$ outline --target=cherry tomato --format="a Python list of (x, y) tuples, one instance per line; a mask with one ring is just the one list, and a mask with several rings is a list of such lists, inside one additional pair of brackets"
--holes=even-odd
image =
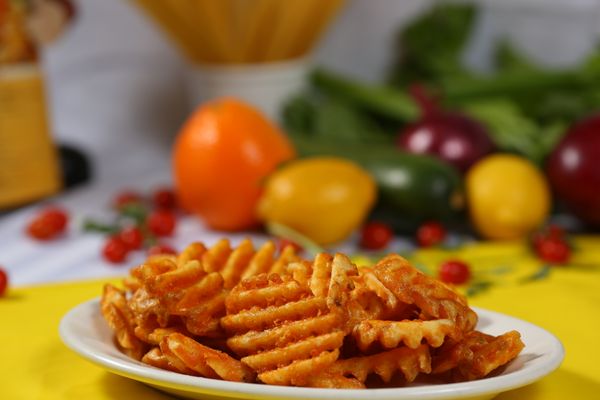
[(175, 209), (177, 206), (177, 201), (175, 193), (171, 188), (159, 188), (153, 193), (152, 198), (153, 203), (156, 208), (163, 209)]
[(162, 254), (177, 254), (177, 251), (171, 246), (166, 244), (162, 244), (160, 243), (153, 246), (148, 249), (147, 254), (149, 256), (159, 255)]
[(278, 247), (281, 254), (286, 247), (290, 246), (293, 248), (296, 253), (301, 253), (303, 250), (302, 246), (301, 246), (297, 243), (291, 240), (283, 238), (280, 238), (278, 242)]
[(428, 222), (423, 224), (418, 228), (416, 236), (419, 246), (424, 247), (429, 247), (437, 245), (443, 242), (446, 236), (446, 231), (443, 225), (437, 222)]
[(172, 234), (176, 226), (176, 219), (175, 215), (171, 211), (165, 210), (155, 210), (148, 216), (147, 220), (147, 224), (150, 231), (154, 234), (158, 236), (167, 236)]
[(547, 238), (554, 238), (562, 240), (565, 238), (566, 234), (565, 230), (561, 227), (557, 225), (553, 224), (545, 227), (533, 233), (531, 240), (532, 245), (533, 244), (534, 248), (538, 246), (541, 242)]
[(365, 249), (372, 250), (379, 250), (387, 247), (393, 237), (393, 230), (387, 225), (380, 222), (368, 222), (363, 228), (361, 233), (360, 246)]
[(535, 247), (535, 252), (539, 258), (550, 263), (561, 264), (567, 263), (571, 254), (571, 250), (567, 242), (560, 238), (552, 237), (548, 237), (539, 241)]
[(107, 239), (102, 250), (102, 253), (105, 259), (110, 262), (115, 264), (122, 263), (126, 258), (129, 250), (126, 244), (117, 236), (114, 236)]
[(118, 235), (119, 239), (127, 246), (128, 250), (137, 250), (141, 248), (143, 244), (144, 237), (142, 232), (139, 228), (135, 227), (128, 227), (121, 230)]
[(128, 205), (135, 204), (139, 204), (143, 202), (143, 196), (137, 192), (129, 190), (124, 190), (115, 196), (112, 202), (112, 207), (118, 210)]
[(457, 285), (463, 284), (469, 281), (471, 274), (469, 266), (465, 263), (461, 261), (457, 260), (448, 260), (440, 266), (439, 274), (439, 278), (442, 282), (449, 283)]
[(53, 206), (44, 209), (36, 215), (27, 227), (27, 233), (33, 238), (40, 240), (49, 240), (57, 237), (65, 231), (68, 221), (68, 214), (61, 208)]
[(6, 292), (8, 285), (8, 276), (6, 272), (1, 268), (0, 269), (0, 297), (4, 296), (4, 295)]

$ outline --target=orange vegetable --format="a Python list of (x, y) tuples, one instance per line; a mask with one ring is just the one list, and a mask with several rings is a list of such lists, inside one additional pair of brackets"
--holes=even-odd
[(205, 104), (198, 108), (186, 122), (177, 138), (173, 153), (173, 164), (177, 194), (183, 208), (200, 215), (211, 228), (222, 230), (235, 231), (251, 228), (258, 224), (255, 212), (257, 202), (259, 198), (263, 179), (281, 163), (294, 157), (294, 149), (284, 134), (254, 108), (236, 99), (227, 98)]

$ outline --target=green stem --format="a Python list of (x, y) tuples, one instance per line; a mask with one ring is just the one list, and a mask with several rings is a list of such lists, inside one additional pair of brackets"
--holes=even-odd
[(409, 95), (390, 87), (384, 86), (376, 86), (364, 84), (354, 80), (343, 77), (338, 74), (321, 69), (316, 69), (312, 75), (312, 81), (315, 86), (329, 93), (343, 98), (357, 105), (366, 109), (391, 118), (407, 121), (413, 121), (420, 117), (420, 111), (417, 105)]
[(592, 86), (597, 85), (597, 78), (591, 74), (586, 74), (570, 72), (548, 72), (543, 73), (525, 72), (496, 76), (489, 78), (453, 78), (441, 82), (441, 91), (448, 102), (452, 104), (483, 97), (502, 97), (511, 96), (515, 94), (537, 92), (569, 88), (585, 90)]

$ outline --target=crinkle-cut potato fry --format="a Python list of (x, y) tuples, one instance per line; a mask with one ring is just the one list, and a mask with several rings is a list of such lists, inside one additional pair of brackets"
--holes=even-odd
[[(288, 276), (262, 274), (244, 281), (230, 292), (227, 302), (227, 315), (221, 319), (221, 325), (231, 336), (227, 343), (238, 355), (242, 356), (241, 361), (255, 370), (262, 382), (280, 385), (304, 385), (315, 368), (322, 368), (334, 362), (337, 358), (345, 336), (342, 326), (343, 320), (335, 311), (329, 310), (326, 297), (316, 297), (306, 290), (293, 290), (294, 295), (286, 297), (284, 302), (271, 294), (280, 292), (282, 288), (299, 286)], [(310, 329), (305, 329), (305, 323), (309, 325)]]
[(324, 374), (338, 374), (347, 377), (353, 377), (364, 384), (370, 374), (374, 374), (378, 376), (385, 382), (389, 382), (396, 373), (401, 373), (407, 382), (412, 382), (421, 373), (431, 373), (431, 360), (428, 345), (422, 345), (414, 349), (406, 347), (401, 347), (371, 355), (360, 356), (348, 359), (336, 361), (333, 365), (326, 370)]
[(340, 306), (348, 300), (350, 291), (355, 287), (351, 277), (358, 275), (358, 268), (344, 255), (339, 253), (334, 256), (324, 253), (320, 253), (315, 256), (314, 262), (298, 262), (292, 263), (287, 267), (287, 272), (291, 273), (293, 278), (298, 282), (309, 287), (313, 295), (317, 297), (327, 297), (328, 306)]
[(326, 298), (326, 304), (331, 310), (336, 309), (339, 313), (343, 315), (346, 322), (345, 330), (349, 331), (352, 327), (354, 319), (352, 318), (353, 308), (359, 307), (359, 305), (351, 305), (352, 297), (352, 292), (355, 286), (352, 278), (358, 276), (358, 269), (350, 260), (347, 256), (338, 253), (334, 256), (324, 253), (318, 253), (313, 262), (303, 262), (293, 263), (288, 266), (287, 272), (292, 274), (293, 279), (309, 289), (315, 297)]
[(173, 333), (163, 338), (160, 344), (161, 351), (166, 356), (167, 360), (178, 367), (182, 364), (187, 368), (197, 373), (201, 376), (212, 378), (219, 378), (230, 381), (241, 382), (250, 382), (254, 381), (254, 372), (239, 361), (225, 353), (203, 345), (190, 338), (178, 333)]
[(188, 251), (187, 256), (181, 258), (182, 264), (177, 264), (177, 260), (169, 259), (160, 259), (156, 262), (151, 260), (132, 270), (132, 274), (138, 275), (144, 286), (132, 294), (132, 301), (144, 293), (144, 301), (134, 302), (143, 305), (134, 308), (138, 309), (138, 315), (148, 315), (140, 308), (147, 306), (153, 311), (159, 327), (165, 328), (173, 318), (180, 319), (188, 331), (194, 335), (214, 337), (220, 335), (219, 319), (225, 312), (224, 304), (226, 293), (223, 289), (223, 279), (219, 273), (206, 273), (197, 259), (193, 259), (193, 255), (198, 256), (202, 253), (197, 245), (193, 245), (193, 251)]
[(451, 319), (462, 331), (467, 332), (473, 330), (477, 322), (477, 315), (468, 307), (466, 299), (461, 295), (440, 281), (424, 274), (409, 264), (407, 260), (398, 255), (390, 255), (378, 262), (373, 269), (375, 276), (403, 303), (416, 305), (428, 319)]
[(116, 340), (120, 348), (129, 356), (137, 360), (141, 359), (147, 348), (146, 344), (136, 337), (134, 331), (135, 327), (133, 314), (127, 303), (125, 293), (112, 285), (106, 284), (104, 287), (100, 303), (101, 307), (101, 312), (108, 324), (115, 333)]
[(472, 380), (481, 378), (487, 375), (499, 367), (504, 365), (513, 359), (520, 353), (524, 346), (519, 333), (515, 331), (510, 331), (499, 336), (495, 337), (489, 335), (481, 334), (481, 337), (487, 342), (484, 344), (479, 343), (468, 347), (470, 351), (466, 352), (467, 356), (459, 362), (458, 373), (455, 379), (460, 380)]
[(389, 384), (394, 376), (402, 376), (405, 383), (411, 382), (420, 374), (433, 374), (448, 381), (479, 379), (514, 359), (523, 347), (519, 334), (512, 331), (496, 337), (473, 330), (478, 318), (468, 306), (465, 298), (446, 285), (421, 273), (400, 256), (390, 254), (372, 267), (357, 268), (344, 254), (318, 254), (314, 260), (301, 260), (290, 245), (278, 254), (275, 244), (270, 240), (257, 249), (246, 239), (233, 249), (224, 238), (209, 248), (199, 242), (190, 244), (178, 255), (154, 255), (132, 270), (124, 280), (124, 290), (106, 284), (101, 299), (101, 312), (115, 335), (115, 343), (124, 353), (151, 366), (184, 374), (241, 382), (260, 382), (273, 385), (358, 389), (369, 385), (369, 376), (376, 376)]
[(349, 325), (352, 327), (361, 321), (366, 320), (393, 320), (413, 318), (413, 306), (400, 302), (392, 292), (384, 286), (374, 274), (371, 268), (365, 267), (361, 267), (358, 271), (358, 276), (351, 276), (354, 288), (350, 291), (350, 299), (347, 305), (347, 311), (349, 315)]
[(228, 240), (224, 239), (218, 242), (202, 255), (202, 265), (206, 272), (219, 272), (222, 276), (224, 280), (224, 287), (229, 290), (239, 283), (242, 279), (264, 273), (275, 273), (282, 272), (290, 262), (301, 261), (292, 246), (287, 246), (281, 253), (279, 257), (275, 258), (276, 248), (273, 242), (268, 241), (257, 250), (254, 249), (252, 242), (248, 239), (243, 240), (236, 249), (232, 249)]
[(370, 320), (362, 321), (353, 328), (352, 335), (361, 351), (366, 351), (375, 343), (379, 343), (383, 348), (388, 349), (395, 348), (402, 344), (413, 349), (419, 347), (424, 339), (431, 347), (437, 348), (442, 345), (447, 336), (457, 339), (460, 334), (453, 322), (447, 319), (426, 321), (416, 320), (392, 321)]
[(349, 378), (344, 376), (340, 374), (328, 373), (323, 373), (311, 376), (307, 382), (305, 386), (319, 388), (344, 389), (363, 389), (367, 386), (355, 378)]
[(432, 374), (439, 374), (449, 373), (455, 381), (461, 381), (479, 379), (486, 376), (496, 369), (508, 363), (518, 355), (524, 346), (517, 331), (510, 331), (496, 337), (477, 331), (471, 331), (465, 335), (462, 341), (449, 341), (436, 351), (432, 361), (433, 367)]
[(197, 375), (196, 372), (186, 367), (183, 363), (178, 361), (176, 366), (170, 362), (168, 358), (164, 355), (159, 347), (154, 347), (143, 356), (141, 361), (147, 364), (158, 368), (180, 373), (188, 375)]
[(267, 384), (285, 386), (306, 386), (310, 380), (311, 374), (315, 372), (331, 366), (339, 356), (339, 349), (331, 351), (325, 351), (314, 357), (306, 359), (294, 360), (288, 365), (270, 371), (264, 372), (258, 375), (260, 381)]
[(362, 279), (362, 282), (366, 290), (370, 291), (375, 294), (382, 300), (387, 308), (391, 310), (395, 309), (398, 305), (398, 300), (394, 294), (376, 277), (372, 269), (368, 267), (362, 267), (359, 274)]

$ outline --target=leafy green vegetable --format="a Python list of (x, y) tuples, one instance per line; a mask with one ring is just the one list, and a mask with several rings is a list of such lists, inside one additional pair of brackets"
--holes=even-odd
[(361, 144), (365, 143), (391, 145), (397, 128), (388, 129), (381, 120), (360, 109), (342, 97), (336, 96), (329, 96), (325, 93), (318, 95), (307, 93), (292, 99), (285, 106), (283, 112), (283, 120), (286, 131), (293, 135), (329, 143)]
[(415, 20), (404, 29), (399, 37), (397, 53), (399, 57), (392, 71), (390, 80), (393, 85), (402, 86), (415, 82), (435, 82), (442, 76), (454, 76), (466, 73), (461, 61), (463, 50), (470, 35), (477, 10), (474, 5), (449, 3), (438, 3), (432, 10)]
[(350, 102), (363, 109), (371, 111), (381, 115), (396, 119), (413, 120), (419, 117), (420, 111), (410, 95), (403, 91), (401, 91), (389, 86), (377, 86), (365, 84), (344, 77), (332, 72), (322, 69), (317, 69), (311, 76), (314, 86), (331, 97), (340, 98)]
[(555, 124), (542, 129), (531, 119), (526, 117), (515, 104), (505, 99), (488, 99), (466, 104), (463, 109), (468, 114), (485, 124), (496, 145), (503, 150), (516, 152), (540, 164), (548, 154), (565, 131), (565, 126), (561, 124)]

